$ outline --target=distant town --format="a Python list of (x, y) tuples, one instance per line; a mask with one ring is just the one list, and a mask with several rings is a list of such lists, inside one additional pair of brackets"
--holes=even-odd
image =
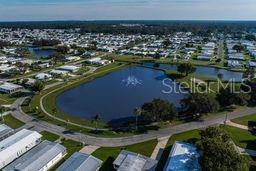
[[(256, 23), (207, 23), (193, 22), (173, 24), (153, 22), (116, 22), (103, 24), (95, 23), (83, 26), (75, 23), (51, 23), (47, 26), (43, 22), (37, 29), (34, 23), (27, 24), (13, 23), (0, 23), (0, 168), (4, 171), (18, 170), (27, 171), (47, 170), (68, 171), (74, 170), (95, 171), (99, 170), (108, 171), (147, 171), (232, 170), (256, 170), (256, 139), (255, 135), (256, 121)], [(180, 87), (178, 91), (167, 92), (166, 88), (174, 90), (174, 86)]]

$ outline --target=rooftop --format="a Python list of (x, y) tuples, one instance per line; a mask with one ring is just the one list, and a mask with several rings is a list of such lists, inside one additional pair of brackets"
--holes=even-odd
[(101, 166), (102, 162), (102, 161), (90, 155), (85, 154), (77, 152), (76, 152), (64, 163), (56, 170), (59, 171), (71, 171), (69, 170), (76, 171), (83, 171), (86, 167), (86, 171), (95, 171)]
[(191, 144), (176, 141), (173, 146), (166, 164), (164, 170), (165, 171), (179, 170), (180, 171), (198, 171), (200, 170), (200, 166), (198, 162), (198, 158), (200, 157), (199, 153), (197, 151), (196, 147)]
[(44, 141), (16, 160), (5, 168), (4, 167), (3, 171), (25, 170), (38, 170), (42, 169), (45, 165), (51, 162), (55, 157), (61, 153), (64, 153), (66, 150), (66, 148), (61, 145), (57, 143), (48, 141)]

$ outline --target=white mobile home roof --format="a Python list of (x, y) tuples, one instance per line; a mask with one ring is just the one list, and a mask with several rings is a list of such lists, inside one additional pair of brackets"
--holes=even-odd
[(116, 167), (117, 171), (151, 171), (155, 170), (157, 163), (157, 161), (142, 155), (128, 151), (124, 150), (123, 149), (116, 159), (113, 164), (114, 164), (114, 167)]
[(4, 84), (0, 85), (0, 89), (7, 90), (7, 91), (11, 91), (17, 89), (21, 89), (22, 87), (22, 86), (10, 83), (6, 82)]
[(39, 133), (25, 129), (24, 129), (20, 131), (11, 136), (0, 142), (0, 162), (4, 162), (5, 161), (9, 158), (13, 156), (15, 153), (15, 155), (21, 150), (19, 149), (31, 143), (36, 141), (42, 137)]
[(18, 171), (16, 170), (33, 171), (39, 170), (41, 169), (53, 160), (54, 158), (60, 154), (63, 154), (63, 157), (66, 152), (66, 148), (63, 146), (57, 143), (48, 141), (44, 141), (16, 160), (5, 168), (4, 167), (3, 171)]
[(3, 136), (4, 137), (8, 134), (14, 131), (13, 130), (13, 129), (3, 124), (1, 125), (0, 126), (0, 140)]
[(64, 163), (56, 170), (59, 171), (86, 171), (94, 171), (98, 170), (102, 163), (102, 161), (90, 155), (85, 154), (77, 152), (76, 152)]

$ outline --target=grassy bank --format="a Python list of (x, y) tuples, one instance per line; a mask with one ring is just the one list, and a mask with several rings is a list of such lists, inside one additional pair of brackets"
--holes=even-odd
[(242, 125), (248, 126), (250, 122), (255, 123), (256, 123), (256, 114), (252, 114), (254, 115), (250, 115), (234, 119), (231, 121)]
[(5, 116), (4, 117), (4, 121), (5, 122), (1, 121), (0, 122), (1, 123), (5, 124), (14, 129), (16, 129), (21, 127), (25, 124), (24, 123), (18, 120), (11, 115), (7, 115)]

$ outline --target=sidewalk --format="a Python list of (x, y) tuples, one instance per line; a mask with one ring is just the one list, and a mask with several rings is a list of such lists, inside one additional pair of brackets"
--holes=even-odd
[(248, 126), (242, 125), (232, 122), (230, 120), (226, 122), (226, 125), (232, 126), (238, 128), (243, 129), (248, 131), (249, 130)]
[(162, 154), (166, 146), (166, 144), (167, 144), (170, 137), (171, 136), (167, 136), (167, 137), (160, 138), (159, 137), (158, 142), (153, 152), (152, 153), (151, 158), (159, 161)]

